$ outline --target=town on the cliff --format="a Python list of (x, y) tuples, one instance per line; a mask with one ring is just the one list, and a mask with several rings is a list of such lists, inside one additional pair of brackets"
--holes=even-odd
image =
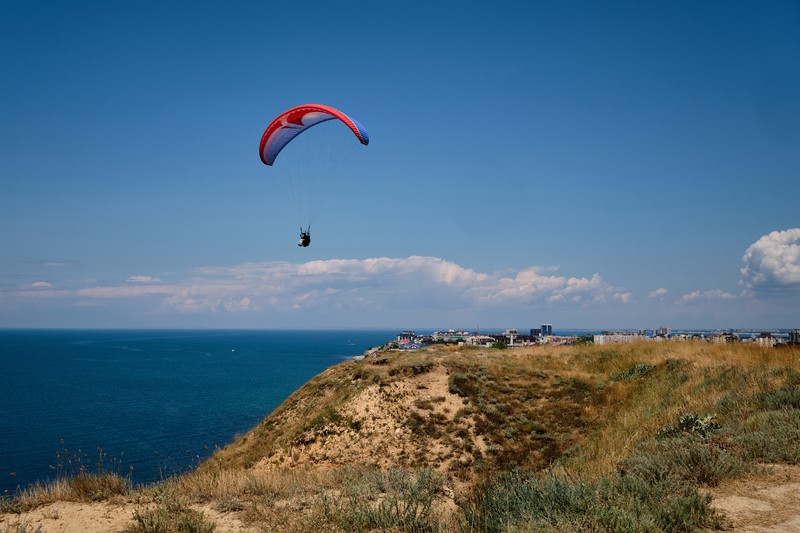
[(563, 332), (554, 331), (552, 324), (542, 324), (540, 328), (531, 328), (527, 333), (519, 331), (515, 328), (509, 328), (500, 333), (470, 331), (452, 329), (419, 334), (410, 330), (404, 330), (382, 347), (388, 349), (415, 350), (434, 344), (449, 344), (469, 346), (484, 346), (500, 348), (508, 348), (539, 345), (552, 345), (625, 343), (639, 341), (669, 342), (684, 341), (703, 341), (713, 343), (754, 343), (759, 346), (769, 348), (793, 345), (800, 345), (800, 329), (752, 330), (674, 330), (664, 327), (649, 330), (615, 331), (568, 330)]

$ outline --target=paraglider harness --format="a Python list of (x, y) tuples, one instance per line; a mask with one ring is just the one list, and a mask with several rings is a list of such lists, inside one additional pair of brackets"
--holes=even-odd
[(308, 247), (311, 241), (310, 232), (310, 227), (305, 231), (301, 226), (300, 236), (300, 240), (297, 246)]

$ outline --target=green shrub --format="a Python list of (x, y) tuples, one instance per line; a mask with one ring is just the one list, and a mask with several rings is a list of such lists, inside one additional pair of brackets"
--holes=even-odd
[(432, 361), (427, 360), (425, 361), (417, 361), (405, 363), (397, 367), (391, 368), (388, 372), (389, 376), (404, 375), (419, 375), (427, 373), (433, 369), (434, 365)]
[(691, 413), (680, 416), (677, 426), (669, 426), (657, 434), (657, 438), (665, 438), (678, 436), (683, 433), (686, 433), (705, 438), (713, 431), (720, 429), (721, 427), (716, 421), (716, 415), (708, 415), (701, 418), (698, 414)]
[(756, 413), (741, 423), (736, 432), (732, 437), (733, 443), (741, 448), (746, 459), (757, 462), (783, 463), (796, 464), (800, 463), (800, 416), (800, 409), (783, 409)]
[(433, 504), (438, 493), (442, 491), (443, 477), (431, 470), (426, 469), (413, 473), (397, 469), (392, 469), (384, 472), (376, 470), (360, 479), (353, 479), (354, 483), (346, 488), (342, 497), (323, 497), (323, 514), (328, 523), (346, 531), (395, 530), (399, 531), (432, 532), (445, 530), (433, 509)]
[(458, 395), (465, 398), (476, 395), (480, 389), (478, 384), (476, 383), (477, 377), (473, 374), (467, 374), (460, 372), (452, 372), (448, 379), (448, 389), (450, 393)]
[(635, 475), (612, 475), (591, 483), (587, 483), (553, 475), (543, 478), (521, 471), (511, 471), (496, 477), (480, 491), (477, 497), (463, 507), (465, 529), (490, 532), (511, 531), (531, 531), (554, 532), (579, 531), (660, 532), (665, 531), (684, 532), (719, 525), (719, 518), (710, 506), (710, 496), (701, 494), (690, 483), (672, 478), (654, 482)]
[(179, 510), (169, 510), (163, 507), (140, 511), (136, 511), (134, 515), (134, 524), (125, 529), (124, 533), (212, 533), (215, 529), (215, 525), (206, 520), (202, 512), (184, 508)]
[(673, 480), (687, 481), (696, 484), (716, 487), (723, 480), (739, 477), (750, 471), (752, 467), (739, 456), (713, 443), (689, 434), (678, 437), (644, 442), (623, 463), (622, 468), (625, 473), (638, 477), (648, 482), (657, 483)]
[(614, 381), (620, 381), (629, 380), (644, 376), (653, 371), (656, 367), (653, 365), (645, 363), (637, 363), (628, 369), (622, 372), (611, 375), (610, 379)]
[(756, 394), (754, 398), (754, 406), (760, 409), (765, 410), (794, 409), (800, 409), (800, 386), (786, 386)]
[(189, 508), (186, 498), (179, 494), (174, 487), (167, 485), (155, 486), (155, 493), (156, 507), (142, 510), (138, 510), (134, 513), (133, 522), (123, 533), (212, 533), (215, 528), (215, 524), (206, 520), (203, 513)]

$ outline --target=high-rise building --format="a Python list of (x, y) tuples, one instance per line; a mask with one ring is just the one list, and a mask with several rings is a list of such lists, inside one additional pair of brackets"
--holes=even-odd
[(553, 334), (553, 328), (551, 324), (542, 324), (541, 327), (541, 335), (544, 336), (552, 336)]
[(659, 337), (669, 337), (671, 333), (671, 329), (666, 327), (661, 327), (653, 330), (653, 332), (654, 336)]

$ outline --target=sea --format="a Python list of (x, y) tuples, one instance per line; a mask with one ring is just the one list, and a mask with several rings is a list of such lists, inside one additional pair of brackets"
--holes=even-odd
[(263, 330), (259, 331), (79, 330), (0, 330), (0, 495), (8, 495), (31, 484), (80, 471), (112, 471), (131, 478), (134, 484), (151, 483), (192, 469), (237, 436), (246, 433), (304, 383), (323, 370), (395, 338), (398, 330)]

